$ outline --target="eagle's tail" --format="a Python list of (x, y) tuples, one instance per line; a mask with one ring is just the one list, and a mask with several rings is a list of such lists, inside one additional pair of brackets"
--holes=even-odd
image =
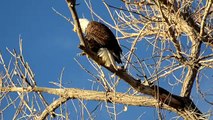
[(104, 64), (108, 67), (110, 67), (111, 64), (117, 71), (118, 67), (116, 65), (115, 60), (113, 56), (107, 48), (100, 48), (98, 51), (98, 55), (102, 60), (102, 61), (106, 63)]

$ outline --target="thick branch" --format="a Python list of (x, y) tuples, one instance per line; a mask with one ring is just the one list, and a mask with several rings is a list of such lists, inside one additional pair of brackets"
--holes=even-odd
[(184, 81), (183, 86), (181, 92), (181, 94), (180, 95), (184, 97), (190, 97), (191, 91), (195, 80), (198, 72), (199, 67), (197, 66), (189, 66), (188, 69), (188, 73), (186, 75), (186, 79)]
[[(58, 89), (54, 88), (36, 87), (35, 88), (29, 87), (25, 88), (19, 87), (13, 87), (9, 88), (7, 87), (2, 87), (4, 88), (0, 88), (0, 91), (3, 92), (18, 92), (22, 93), (27, 92), (39, 92), (43, 93), (45, 92), (47, 93), (56, 95), (61, 96), (61, 99), (55, 100), (58, 101), (63, 101), (61, 102), (62, 104), (65, 100), (72, 99), (81, 99), (88, 100), (103, 101), (107, 101), (109, 102), (123, 104), (135, 106), (141, 106), (154, 107), (158, 106), (159, 103), (154, 99), (146, 96), (139, 96), (129, 95), (117, 92), (116, 93), (112, 92), (104, 92), (88, 90), (84, 90), (72, 88)], [(176, 109), (166, 106), (168, 105), (162, 104), (162, 106), (159, 106), (170, 111), (176, 111)], [(53, 105), (55, 106), (57, 105), (55, 104), (60, 102), (55, 102), (48, 106), (47, 111), (53, 111)], [(47, 112), (43, 113), (44, 114)]]
[(207, 0), (208, 2), (207, 1), (206, 6), (203, 18), (202, 18), (200, 32), (200, 36), (201, 38), (204, 32), (204, 28), (207, 16), (212, 5), (213, 0), (212, 2), (212, 0)]
[(189, 64), (188, 68), (188, 72), (183, 83), (183, 86), (181, 92), (181, 96), (186, 97), (190, 97), (191, 92), (193, 85), (198, 73), (198, 70), (200, 66), (201, 65), (197, 63), (197, 60), (199, 56), (201, 47), (201, 42), (199, 41), (196, 42), (198, 43), (192, 42), (194, 43), (194, 47), (193, 45), (192, 48), (191, 53), (192, 59), (193, 60), (189, 61), (190, 66)]
[[(156, 99), (147, 97), (148, 96), (139, 96), (129, 95), (117, 92), (116, 93), (112, 92), (104, 92), (88, 90), (84, 90), (72, 88), (59, 89), (55, 88), (36, 87), (32, 88), (33, 87), (22, 88), (24, 87), (10, 87), (12, 88), (6, 87), (2, 87), (4, 88), (0, 88), (0, 91), (3, 92), (18, 92), (22, 93), (31, 92), (39, 92), (43, 93), (45, 92), (47, 93), (56, 95), (61, 96), (58, 100), (54, 101), (52, 104), (47, 107), (39, 117), (43, 119), (43, 118), (47, 117), (48, 114), (52, 112), (59, 106), (65, 102), (70, 99), (80, 99), (87, 100), (104, 101), (121, 104), (136, 106), (156, 107), (159, 107), (166, 110), (174, 112), (180, 115), (185, 118), (189, 118), (188, 117), (186, 113), (188, 112), (189, 113), (194, 112), (194, 116), (195, 115), (199, 112), (195, 110), (197, 109), (191, 109), (179, 110), (175, 108), (173, 108), (165, 104), (159, 104), (159, 103)], [(190, 104), (190, 106), (195, 106), (191, 100), (187, 99), (186, 98), (183, 102), (186, 104)]]

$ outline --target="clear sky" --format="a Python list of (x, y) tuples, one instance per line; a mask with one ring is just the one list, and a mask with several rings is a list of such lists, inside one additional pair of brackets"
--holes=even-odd
[(14, 1), (11, 5), (11, 2), (4, 0), (4, 2), (1, 2), (1, 7), (0, 38), (0, 47), (3, 54), (7, 53), (6, 52), (6, 46), (10, 49), (18, 49), (19, 36), (21, 36), (23, 40), (23, 46), (25, 59), (28, 61), (35, 73), (38, 85), (44, 86), (50, 83), (48, 81), (57, 81), (57, 77), (58, 78), (63, 67), (65, 67), (65, 76), (68, 76), (68, 80), (63, 82), (75, 82), (74, 78), (79, 77), (85, 79), (84, 75), (83, 77), (76, 74), (69, 75), (68, 73), (79, 73), (81, 70), (77, 64), (75, 64), (74, 58), (80, 58), (76, 55), (81, 51), (77, 48), (79, 41), (76, 34), (72, 30), (73, 26), (64, 19), (55, 13), (52, 9), (53, 7), (62, 13), (70, 18), (70, 14), (66, 5), (65, 1), (57, 0), (35, 0), (30, 0)]
[[(67, 6), (64, 0), (16, 0), (12, 1), (8, 0), (1, 0), (0, 3), (0, 50), (7, 63), (8, 63), (11, 57), (7, 51), (6, 52), (6, 47), (10, 49), (10, 50), (14, 49), (18, 50), (19, 46), (19, 35), (23, 40), (23, 45), (24, 57), (31, 67), (35, 74), (37, 85), (41, 87), (58, 87), (49, 82), (58, 82), (62, 69), (65, 68), (63, 79), (63, 86), (68, 87), (86, 89), (91, 89), (91, 83), (88, 79), (92, 78), (84, 72), (75, 61), (74, 58), (78, 59), (82, 63), (90, 70), (93, 71), (92, 66), (87, 66), (88, 62), (84, 62), (86, 61), (85, 57), (77, 56), (81, 52), (78, 47), (79, 40), (76, 34), (72, 30), (73, 26), (63, 18), (55, 13), (52, 9), (52, 7), (61, 13), (71, 19), (71, 16)], [(138, 118), (141, 114), (145, 113), (144, 119), (148, 117), (157, 119), (156, 109), (148, 109), (144, 107), (129, 107), (127, 112), (121, 114), (118, 118), (125, 120), (134, 119)], [(77, 0), (78, 5), (77, 8), (80, 17), (84, 16), (91, 20), (91, 16), (83, 0)], [(95, 11), (102, 17), (109, 22), (111, 22), (108, 15), (105, 8), (103, 9), (101, 5), (97, 2), (94, 6)], [(99, 120), (102, 117), (108, 116), (104, 110), (97, 117)], [(7, 119), (11, 119), (11, 114), (11, 112), (4, 113), (5, 120)], [(96, 105), (98, 103), (91, 102), (90, 105), (92, 110), (92, 104)], [(123, 84), (126, 88), (129, 85)], [(0, 109), (2, 109), (2, 105), (1, 104)], [(53, 98), (48, 98), (51, 100)]]

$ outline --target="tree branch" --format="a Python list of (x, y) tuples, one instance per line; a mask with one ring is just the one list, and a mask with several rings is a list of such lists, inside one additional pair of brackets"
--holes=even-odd
[[(139, 96), (129, 95), (117, 92), (116, 91), (116, 95), (114, 92), (104, 92), (89, 90), (84, 90), (72, 88), (55, 88), (37, 87), (33, 87), (35, 88), (29, 87), (25, 88), (21, 87), (9, 87), (11, 88), (6, 87), (2, 87), (0, 90), (2, 92), (18, 92), (22, 93), (29, 92), (40, 92), (44, 93), (45, 92), (47, 93), (57, 95), (62, 97), (58, 99), (58, 100), (47, 107), (43, 114), (46, 114), (46, 111), (50, 111), (48, 112), (55, 110), (52, 108), (55, 108), (59, 102), (64, 103), (66, 100), (71, 99), (81, 99), (88, 100), (103, 101), (107, 101), (113, 103), (115, 102), (116, 103), (129, 105), (134, 106), (139, 106), (154, 107), (158, 106), (159, 103), (154, 99), (149, 97), (143, 96)], [(176, 109), (166, 106), (168, 105), (162, 104), (163, 105), (158, 107), (160, 107), (170, 111), (176, 111)], [(40, 116), (45, 116), (43, 115), (42, 115)]]
[(67, 101), (68, 99), (69, 101), (69, 96), (64, 97), (66, 96), (62, 97), (61, 97), (53, 102), (53, 103), (46, 107), (46, 108), (42, 113), (41, 115), (36, 118), (36, 120), (45, 120), (46, 117), (50, 114), (61, 105)]
[[(78, 99), (89, 100), (102, 101), (106, 101), (111, 103), (126, 104), (124, 105), (138, 106), (153, 107), (157, 107), (170, 111), (174, 112), (180, 115), (185, 118), (189, 118), (188, 117), (186, 113), (189, 112), (191, 113), (193, 111), (195, 116), (197, 113), (201, 114), (196, 110), (198, 109), (191, 109), (196, 107), (195, 106), (191, 100), (187, 99), (183, 100), (184, 104), (191, 104), (189, 105), (193, 107), (192, 108), (183, 110), (177, 108), (173, 108), (165, 104), (161, 103), (159, 103), (156, 99), (145, 96), (139, 96), (129, 95), (117, 92), (116, 93), (112, 92), (106, 92), (108, 93), (98, 91), (86, 90), (77, 89), (73, 88), (54, 88), (36, 87), (32, 88), (32, 87), (23, 88), (23, 87), (4, 87), (0, 89), (1, 92), (18, 92), (22, 93), (29, 92), (38, 92), (45, 93), (43, 92), (60, 96), (60, 98), (55, 101), (47, 107), (37, 119), (43, 119), (45, 118), (59, 106), (65, 102), (70, 99)], [(168, 96), (164, 96), (166, 100)]]

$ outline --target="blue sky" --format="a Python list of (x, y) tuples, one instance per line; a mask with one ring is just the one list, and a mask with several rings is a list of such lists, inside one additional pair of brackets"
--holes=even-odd
[[(76, 34), (72, 31), (73, 27), (72, 25), (60, 16), (55, 13), (52, 9), (52, 7), (61, 13), (71, 19), (71, 16), (67, 6), (64, 0), (17, 0), (12, 2), (7, 0), (1, 0), (0, 5), (0, 13), (1, 17), (0, 22), (0, 50), (6, 62), (8, 63), (11, 57), (7, 51), (6, 52), (6, 47), (10, 49), (14, 49), (18, 50), (19, 46), (19, 35), (23, 40), (23, 46), (24, 56), (26, 60), (30, 65), (35, 74), (36, 81), (38, 86), (43, 87), (58, 87), (49, 83), (52, 82), (58, 82), (62, 69), (65, 68), (63, 79), (63, 84), (65, 87), (69, 87), (85, 89), (91, 89), (91, 82), (87, 79), (91, 79), (91, 77), (83, 71), (75, 61), (74, 58), (78, 59), (82, 63), (90, 70), (94, 72), (91, 66), (88, 66), (85, 57), (76, 55), (82, 51), (78, 49), (79, 40)], [(121, 119), (127, 120), (131, 118), (136, 119), (141, 113), (147, 113), (141, 118), (146, 118), (148, 117), (157, 119), (156, 109), (148, 109), (144, 107), (129, 107), (129, 110), (126, 112), (121, 114), (119, 117)], [(91, 15), (83, 1), (79, 0), (77, 8), (80, 17), (84, 16), (91, 20)], [(103, 9), (101, 4), (97, 2), (94, 6), (94, 10), (102, 17), (109, 22), (111, 22), (105, 8)], [(95, 102), (88, 102), (89, 106), (92, 110), (97, 103)], [(103, 116), (108, 116), (107, 114), (101, 115), (107, 111), (101, 111), (97, 118), (101, 118)], [(5, 119), (10, 119), (11, 115), (12, 114), (4, 113)], [(128, 84), (121, 83), (124, 87), (128, 87)], [(122, 107), (121, 105), (118, 107)], [(117, 4), (116, 2), (113, 3)], [(9, 109), (13, 110), (12, 108)]]
[[(52, 7), (60, 11), (64, 14), (70, 16), (69, 12), (65, 3), (59, 0), (53, 1), (51, 0), (47, 1), (37, 0), (39, 1), (29, 0), (24, 0), (20, 2), (16, 1), (12, 5), (7, 1), (5, 0), (3, 4), (1, 4), (1, 16), (0, 41), (1, 52), (6, 53), (6, 46), (10, 49), (18, 49), (19, 36), (21, 35), (23, 42), (24, 55), (26, 60), (27, 60), (36, 74), (36, 78), (39, 80), (43, 79), (41, 84), (38, 80), (38, 84), (43, 85), (48, 84), (49, 81), (56, 81), (63, 67), (65, 66), (66, 72), (79, 72), (80, 68), (75, 64), (74, 57), (78, 57), (77, 53), (81, 51), (77, 48), (78, 43), (78, 39), (76, 35), (72, 30), (72, 26), (64, 19), (53, 12)], [(75, 78), (77, 74), (74, 74), (73, 78)]]

